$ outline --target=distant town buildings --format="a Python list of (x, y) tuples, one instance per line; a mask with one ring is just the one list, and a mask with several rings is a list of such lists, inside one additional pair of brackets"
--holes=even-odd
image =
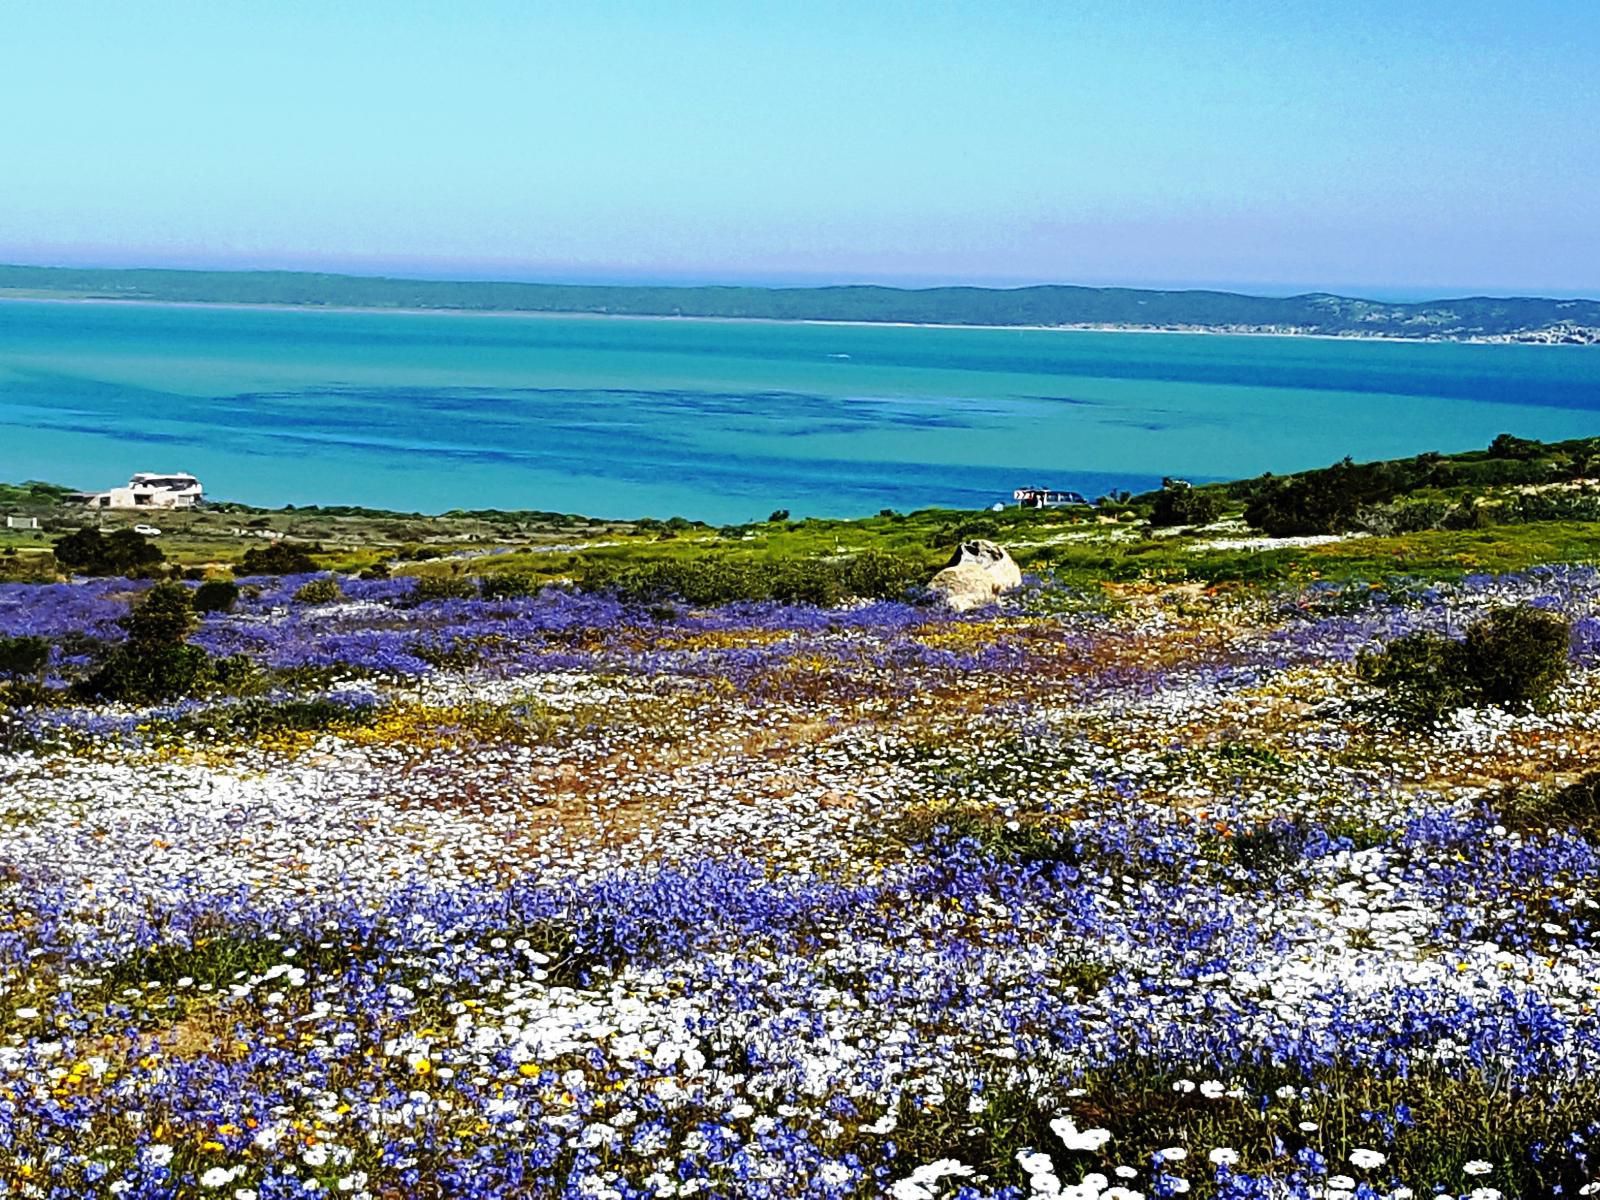
[(163, 509), (181, 509), (197, 507), (203, 497), (203, 489), (199, 480), (191, 474), (139, 472), (133, 475), (126, 486), (113, 488), (102, 492), (80, 494), (76, 497), (91, 508), (130, 509), (146, 508)]
[(1078, 492), (1036, 487), (1025, 487), (1014, 490), (1013, 498), (1021, 508), (1047, 508), (1067, 506), (1086, 506), (1090, 502)]

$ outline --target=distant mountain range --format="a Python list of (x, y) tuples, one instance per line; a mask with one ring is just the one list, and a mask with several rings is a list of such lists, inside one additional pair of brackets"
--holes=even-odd
[(1195, 331), (1600, 345), (1600, 300), (1472, 297), (1411, 303), (1391, 303), (1319, 293), (1269, 298), (1210, 290), (1155, 290), (1052, 285), (1012, 288), (940, 287), (911, 289), (870, 285), (771, 288), (742, 286), (615, 286), (395, 279), (304, 272), (62, 268), (0, 265), (0, 297), (101, 299), (156, 302), (823, 321), (979, 326)]

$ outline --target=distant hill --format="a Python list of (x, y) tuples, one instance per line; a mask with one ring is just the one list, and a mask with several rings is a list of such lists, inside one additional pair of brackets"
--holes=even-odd
[(396, 279), (302, 272), (62, 268), (0, 265), (0, 297), (85, 298), (169, 302), (444, 310), (971, 325), (1143, 329), (1600, 344), (1600, 300), (1472, 297), (1401, 304), (1315, 293), (1286, 297), (1264, 297), (1217, 291), (1104, 288), (1057, 285), (1012, 288), (942, 287), (911, 289), (865, 285), (802, 288), (613, 286)]

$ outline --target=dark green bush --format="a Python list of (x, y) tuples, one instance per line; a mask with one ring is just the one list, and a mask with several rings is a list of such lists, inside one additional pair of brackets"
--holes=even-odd
[(137, 702), (159, 702), (198, 694), (214, 682), (217, 674), (214, 662), (202, 649), (185, 643), (197, 622), (187, 588), (176, 582), (158, 584), (143, 595), (121, 623), (129, 636), (105, 652), (94, 672), (75, 689), (89, 698)]
[(311, 555), (321, 552), (320, 545), (309, 545), (279, 539), (264, 546), (248, 548), (243, 556), (238, 573), (245, 575), (282, 575), (308, 573), (316, 570), (317, 566)]
[(112, 575), (147, 571), (164, 563), (164, 553), (144, 537), (131, 529), (119, 529), (105, 536), (97, 528), (85, 527), (58, 539), (53, 546), (55, 557), (61, 565), (89, 575)]
[(1600, 827), (1600, 771), (1590, 771), (1574, 782), (1556, 792), (1546, 807), (1548, 812), (1560, 818), (1587, 828)]
[(1222, 499), (1213, 493), (1196, 489), (1184, 481), (1165, 478), (1161, 491), (1157, 494), (1150, 518), (1151, 525), (1166, 527), (1204, 525), (1216, 520), (1222, 509)]
[(929, 577), (926, 566), (918, 560), (880, 550), (865, 550), (844, 561), (841, 567), (843, 589), (848, 596), (865, 599), (898, 599), (923, 586)]
[(1541, 703), (1566, 678), (1571, 638), (1571, 623), (1557, 614), (1525, 606), (1496, 609), (1473, 624), (1467, 631), (1464, 644), (1467, 671), (1478, 696), (1484, 702), (1500, 705), (1521, 705)]
[(178, 582), (164, 582), (151, 587), (133, 606), (130, 612), (118, 622), (126, 631), (130, 642), (143, 646), (177, 645), (183, 642), (196, 627), (197, 619), (188, 589)]
[(160, 702), (199, 694), (213, 681), (212, 660), (201, 648), (192, 645), (164, 646), (139, 650), (124, 643), (113, 649), (97, 669), (80, 687), (80, 692), (92, 699), (137, 702)]
[(240, 592), (238, 585), (230, 580), (215, 580), (202, 583), (194, 592), (192, 598), (192, 606), (198, 613), (230, 612), (236, 605)]
[(1491, 458), (1521, 460), (1526, 461), (1541, 457), (1545, 452), (1545, 446), (1538, 441), (1522, 438), (1504, 432), (1493, 439), (1487, 451)]
[(477, 598), (478, 592), (475, 580), (466, 576), (443, 575), (427, 575), (418, 577), (409, 597), (410, 602), (417, 604), (441, 600)]
[(43, 672), (49, 660), (50, 642), (41, 636), (0, 637), (0, 674), (15, 679), (38, 675)]
[(1356, 661), (1358, 677), (1387, 691), (1390, 708), (1401, 718), (1420, 723), (1434, 722), (1455, 709), (1481, 703), (1513, 707), (1542, 704), (1566, 675), (1571, 625), (1558, 615), (1524, 606), (1493, 610), (1472, 625), (1461, 642), (1435, 633), (1420, 632), (1396, 639), (1380, 649), (1363, 652)]
[(534, 574), (526, 572), (509, 572), (484, 576), (479, 579), (479, 590), (482, 597), (487, 600), (518, 599), (538, 594), (545, 582)]
[(1303, 821), (1281, 819), (1266, 822), (1238, 832), (1231, 842), (1233, 857), (1238, 864), (1251, 872), (1276, 877), (1304, 860), (1311, 832)]
[(217, 736), (258, 737), (265, 734), (290, 731), (319, 732), (371, 725), (379, 711), (376, 705), (346, 703), (327, 697), (292, 699), (253, 697), (239, 703), (211, 708), (185, 717), (175, 724), (179, 732)]
[(292, 599), (296, 602), (309, 605), (315, 605), (332, 603), (344, 598), (343, 590), (337, 577), (328, 574), (309, 581), (299, 587), (293, 594)]
[(1262, 480), (1244, 512), (1246, 522), (1271, 536), (1323, 535), (1354, 529), (1358, 513), (1364, 508), (1389, 502), (1402, 487), (1385, 464), (1356, 465), (1348, 458), (1332, 467), (1295, 476)]
[(671, 559), (632, 564), (616, 561), (590, 564), (578, 582), (584, 590), (613, 592), (626, 601), (650, 605), (676, 599), (695, 606), (711, 606), (746, 601), (772, 600), (831, 607), (853, 598), (867, 599), (900, 598), (928, 575), (922, 561), (877, 550), (846, 557), (784, 558), (761, 560), (709, 555), (693, 559)]

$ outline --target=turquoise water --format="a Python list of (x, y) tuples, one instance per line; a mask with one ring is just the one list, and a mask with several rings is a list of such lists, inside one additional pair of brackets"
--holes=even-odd
[(1144, 487), (1166, 474), (1215, 479), (1323, 465), (1348, 453), (1359, 459), (1482, 446), (1503, 430), (1545, 439), (1600, 434), (1600, 350), (1590, 348), (1386, 343), (1306, 339), (576, 318), (288, 311), (0, 301), (0, 479), (46, 478), (85, 487), (112, 485), (136, 470), (196, 472), (212, 496), (266, 504), (351, 503), (421, 511), (490, 506), (740, 521), (786, 507), (798, 515), (850, 515), (939, 504), (982, 506), (1033, 482), (1098, 494), (1117, 486)]

